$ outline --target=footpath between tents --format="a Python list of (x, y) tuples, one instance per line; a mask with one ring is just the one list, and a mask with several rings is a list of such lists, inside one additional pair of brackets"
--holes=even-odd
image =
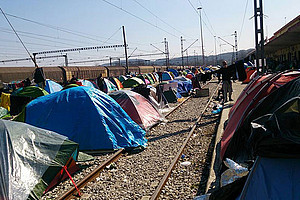
[(220, 178), (220, 173), (219, 175), (221, 163), (220, 157), (221, 141), (222, 135), (224, 131), (224, 124), (227, 119), (228, 119), (228, 115), (231, 108), (234, 104), (235, 102), (238, 98), (240, 94), (246, 86), (248, 84), (241, 84), (243, 83), (238, 81), (233, 83), (233, 92), (232, 97), (234, 101), (231, 101), (224, 104), (223, 109), (221, 113), (220, 122), (217, 130), (214, 148), (214, 152), (213, 152), (209, 175), (206, 187), (206, 193), (216, 189), (219, 188)]

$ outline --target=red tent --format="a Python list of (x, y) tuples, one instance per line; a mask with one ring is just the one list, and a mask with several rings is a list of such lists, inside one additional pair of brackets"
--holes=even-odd
[(149, 103), (151, 102), (141, 95), (135, 92), (126, 90), (121, 90), (123, 91), (118, 91), (110, 94), (110, 95), (113, 99), (119, 103), (119, 104), (131, 118), (134, 121), (138, 124), (144, 129), (147, 130), (154, 125), (159, 122), (163, 120), (164, 118), (161, 114), (151, 103)]
[(223, 136), (221, 142), (221, 161), (226, 153), (226, 150), (235, 132), (241, 125), (248, 114), (258, 103), (261, 99), (269, 95), (269, 94), (290, 81), (300, 76), (300, 71), (286, 71), (288, 72), (283, 72), (276, 74), (270, 75), (266, 75), (256, 78), (248, 84), (248, 85), (240, 95), (235, 104), (231, 109), (229, 114), (228, 123), (224, 131)]

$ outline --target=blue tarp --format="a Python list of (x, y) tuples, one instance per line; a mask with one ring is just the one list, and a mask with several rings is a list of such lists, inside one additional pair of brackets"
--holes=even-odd
[(173, 73), (175, 77), (179, 76), (179, 74), (177, 70), (173, 69), (172, 70), (171, 68), (167, 70)]
[(66, 136), (71, 140), (79, 143), (80, 150), (114, 149), (123, 148), (136, 147), (141, 145), (146, 147), (145, 131), (129, 117), (119, 104), (106, 94), (96, 89), (89, 87), (74, 87), (69, 89), (54, 93), (37, 99), (29, 103), (26, 107), (26, 115), (25, 122), (38, 127), (54, 131)]
[(290, 159), (270, 158), (266, 158), (258, 157), (247, 180), (242, 193), (239, 199), (248, 200), (257, 200), (276, 199), (280, 200), (289, 199), (300, 199), (300, 159)]
[(181, 94), (186, 94), (190, 92), (192, 88), (192, 82), (191, 80), (183, 81), (177, 80), (173, 80), (171, 81), (170, 82), (170, 83), (175, 82), (179, 83), (178, 84), (177, 91)]
[(46, 85), (44, 89), (50, 94), (56, 92), (61, 91), (63, 88), (61, 85), (51, 80), (47, 79), (46, 81)]

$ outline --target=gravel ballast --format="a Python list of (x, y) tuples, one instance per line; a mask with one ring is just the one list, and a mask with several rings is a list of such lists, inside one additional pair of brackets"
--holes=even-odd
[[(128, 154), (120, 158), (110, 169), (104, 170), (96, 180), (90, 183), (81, 190), (83, 194), (82, 199), (148, 199), (154, 192), (165, 173), (188, 134), (194, 124), (208, 101), (210, 97), (203, 97), (199, 98), (191, 98), (184, 103), (176, 110), (167, 117), (167, 122), (159, 124), (147, 132), (148, 146), (144, 151), (134, 154)], [(206, 169), (210, 161), (210, 154), (215, 132), (215, 127), (218, 122), (218, 115), (211, 115), (211, 105), (208, 110), (204, 115), (203, 120), (199, 122), (194, 134), (183, 153), (184, 155), (177, 164), (161, 194), (161, 199), (191, 199), (204, 191), (208, 173)], [(88, 167), (82, 170), (74, 176), (75, 183), (80, 180), (96, 167), (107, 159), (112, 154), (104, 154), (106, 155), (97, 156), (95, 161), (88, 162), (80, 165)], [(61, 183), (56, 188), (44, 195), (43, 199), (51, 199), (59, 197), (62, 193), (67, 191), (72, 186), (70, 179)], [(212, 82), (206, 86), (210, 89), (211, 95), (217, 86), (217, 82)], [(184, 166), (180, 164), (185, 161), (189, 161), (192, 165)]]

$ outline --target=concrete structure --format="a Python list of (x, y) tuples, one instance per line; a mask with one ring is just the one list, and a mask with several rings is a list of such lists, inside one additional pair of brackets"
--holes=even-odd
[(267, 59), (267, 63), (268, 67), (274, 69), (279, 66), (279, 69), (300, 68), (300, 15), (299, 15), (276, 32), (274, 34), (267, 42), (265, 45), (265, 56)]

